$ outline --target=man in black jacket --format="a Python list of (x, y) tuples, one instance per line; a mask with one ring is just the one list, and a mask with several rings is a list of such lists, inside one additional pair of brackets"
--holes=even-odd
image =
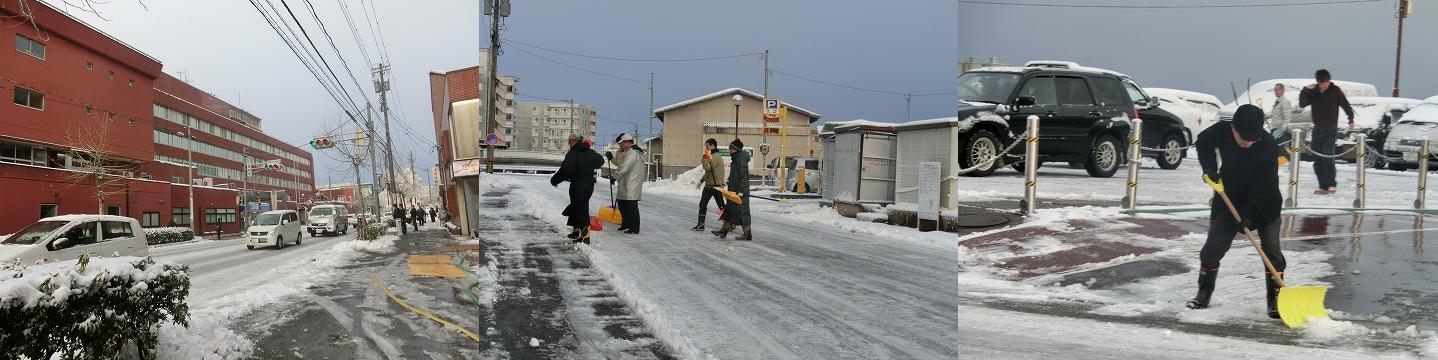
[[(1254, 105), (1242, 105), (1237, 110), (1232, 121), (1216, 123), (1199, 134), (1196, 145), (1204, 179), (1216, 191), (1225, 191), (1238, 210), (1242, 221), (1236, 221), (1228, 208), (1216, 193), (1213, 199), (1208, 236), (1200, 254), (1199, 288), (1196, 296), (1186, 304), (1191, 309), (1207, 308), (1214, 288), (1220, 262), (1239, 232), (1245, 229), (1258, 233), (1263, 251), (1278, 272), (1267, 276), (1267, 308), (1269, 317), (1278, 318), (1276, 303), (1277, 286), (1274, 278), (1281, 279), (1286, 263), (1279, 244), (1281, 194), (1279, 189), (1277, 172), (1280, 149), (1263, 128), (1264, 112)], [(1216, 162), (1216, 157), (1222, 164), (1220, 168)]]
[(393, 204), (392, 209), (392, 215), (394, 223), (398, 226), (402, 234), (407, 234), (406, 225), (406, 212), (402, 206), (398, 204)]
[[(1318, 69), (1315, 74), (1316, 83), (1305, 86), (1299, 94), (1299, 108), (1311, 106), (1313, 127), (1311, 148), (1317, 153), (1333, 157), (1336, 151), (1338, 113), (1340, 108), (1346, 112), (1349, 128), (1354, 127), (1354, 110), (1339, 87), (1331, 82), (1331, 74), (1325, 69)], [(1319, 156), (1314, 162), (1314, 171), (1320, 186), (1313, 192), (1317, 194), (1332, 194), (1337, 192), (1336, 171), (1333, 158)]]
[(589, 216), (589, 201), (593, 193), (595, 182), (595, 171), (603, 166), (604, 158), (592, 149), (582, 136), (574, 135), (569, 138), (570, 149), (566, 154), (560, 168), (551, 178), (551, 184), (557, 187), (560, 182), (570, 181), (569, 193), (570, 197), (570, 204), (563, 210), (562, 214), (568, 217), (567, 225), (573, 227), (573, 231), (567, 236), (575, 242), (590, 243)]

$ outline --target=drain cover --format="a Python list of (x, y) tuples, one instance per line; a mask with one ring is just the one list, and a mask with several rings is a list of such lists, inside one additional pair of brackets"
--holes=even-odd
[(958, 216), (955, 224), (960, 227), (989, 227), (1002, 225), (1008, 223), (1009, 219), (1002, 215), (990, 213), (965, 213)]

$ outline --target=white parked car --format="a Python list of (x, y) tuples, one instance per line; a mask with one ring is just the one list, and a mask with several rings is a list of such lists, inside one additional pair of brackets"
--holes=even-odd
[(0, 261), (7, 263), (17, 260), (26, 264), (72, 260), (85, 253), (92, 257), (109, 256), (148, 256), (148, 245), (144, 234), (137, 220), (128, 217), (105, 215), (64, 215), (42, 219), (22, 229), (0, 242)]
[[(1253, 104), (1261, 108), (1267, 115), (1272, 109), (1276, 97), (1274, 93), (1275, 84), (1284, 84), (1284, 95), (1299, 112), (1290, 116), (1290, 123), (1311, 123), (1311, 113), (1310, 108), (1299, 109), (1299, 95), (1303, 87), (1316, 82), (1311, 79), (1276, 79), (1261, 81), (1252, 85), (1247, 91), (1239, 94), (1234, 102), (1225, 105), (1219, 112), (1220, 119), (1224, 121), (1231, 120), (1233, 114), (1239, 105), (1248, 104)], [(1370, 84), (1347, 81), (1333, 80), (1333, 84), (1338, 85), (1346, 97), (1350, 99), (1357, 97), (1378, 97), (1376, 87)], [(1340, 121), (1340, 126), (1345, 124)]]
[(298, 217), (298, 213), (292, 210), (276, 210), (260, 214), (254, 219), (247, 230), (246, 241), (247, 248), (253, 249), (257, 246), (272, 246), (279, 250), (287, 243), (292, 242), (297, 245), (301, 244), (303, 229)]
[(307, 216), (309, 224), (305, 227), (312, 236), (317, 236), (320, 234), (338, 235), (347, 233), (349, 226), (349, 215), (345, 206), (339, 205), (321, 205), (311, 208)]
[[(1438, 142), (1438, 119), (1438, 103), (1429, 102), (1415, 107), (1402, 115), (1387, 136), (1383, 149), (1384, 155), (1390, 158), (1387, 165), (1389, 169), (1402, 171), (1408, 169), (1416, 168), (1418, 164), (1419, 152), (1424, 141), (1428, 140), (1430, 144)], [(1431, 157), (1429, 161), (1430, 168), (1436, 165)]]
[[(1143, 90), (1153, 97), (1160, 98), (1161, 106), (1181, 119), (1194, 136), (1217, 121), (1219, 112), (1224, 105), (1216, 96), (1198, 92), (1184, 90), (1161, 88), (1144, 88)], [(1174, 110), (1180, 107), (1184, 110)]]

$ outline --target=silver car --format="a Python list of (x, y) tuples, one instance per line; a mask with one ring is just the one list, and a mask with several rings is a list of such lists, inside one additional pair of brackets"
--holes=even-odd
[(93, 257), (108, 256), (148, 256), (148, 244), (138, 221), (132, 218), (108, 215), (64, 215), (42, 219), (22, 229), (0, 242), (0, 260), (6, 263), (17, 261), (28, 264), (72, 260), (83, 254)]

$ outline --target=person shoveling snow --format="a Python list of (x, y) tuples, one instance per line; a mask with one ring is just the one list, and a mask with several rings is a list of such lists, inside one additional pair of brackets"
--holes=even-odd
[[(1204, 181), (1215, 191), (1210, 218), (1210, 226), (1206, 241), (1200, 252), (1200, 264), (1197, 295), (1185, 305), (1192, 309), (1207, 309), (1214, 289), (1220, 262), (1239, 232), (1243, 232), (1254, 245), (1268, 270), (1266, 278), (1267, 316), (1277, 319), (1282, 318), (1288, 326), (1296, 327), (1306, 323), (1309, 316), (1327, 317), (1322, 308), (1323, 287), (1300, 287), (1283, 289), (1282, 277), (1286, 264), (1279, 242), (1281, 223), (1279, 215), (1282, 197), (1278, 185), (1278, 160), (1282, 155), (1274, 141), (1263, 128), (1263, 111), (1254, 105), (1243, 105), (1238, 108), (1232, 121), (1213, 125), (1199, 134), (1196, 144)], [(1251, 236), (1256, 231), (1262, 245)], [(1215, 160), (1221, 160), (1221, 169)]]

